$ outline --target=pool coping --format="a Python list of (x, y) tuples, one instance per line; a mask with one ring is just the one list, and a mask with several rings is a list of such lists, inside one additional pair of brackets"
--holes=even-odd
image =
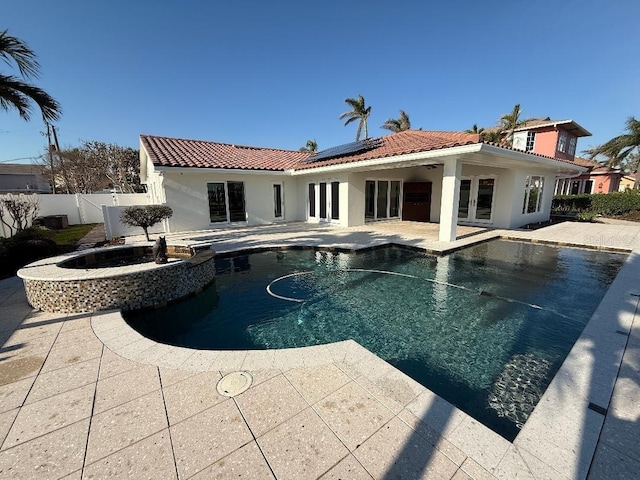
[(110, 247), (100, 247), (82, 250), (47, 258), (29, 264), (17, 271), (17, 276), (25, 280), (58, 281), (78, 281), (90, 279), (98, 279), (116, 277), (140, 272), (166, 268), (172, 268), (179, 264), (187, 261), (187, 259), (172, 257), (168, 258), (168, 262), (164, 264), (159, 264), (152, 262), (101, 268), (73, 268), (60, 266), (71, 259), (107, 250), (113, 250), (131, 248), (132, 245), (119, 245)]
[[(91, 319), (94, 334), (113, 352), (133, 361), (164, 367), (196, 371), (217, 371), (279, 369), (283, 371), (298, 367), (310, 367), (336, 363), (347, 363), (381, 391), (380, 400), (396, 413), (405, 408), (421, 419), (422, 423), (497, 478), (512, 478), (523, 475), (530, 478), (583, 478), (587, 475), (598, 441), (635, 315), (640, 274), (632, 265), (639, 261), (638, 252), (628, 249), (595, 248), (588, 245), (555, 243), (512, 236), (504, 239), (617, 252), (630, 254), (523, 428), (512, 443), (508, 441), (352, 340), (323, 345), (288, 349), (220, 351), (199, 350), (160, 344), (142, 336), (127, 324), (119, 311), (96, 312)], [(497, 231), (495, 236), (484, 241), (503, 238)], [(256, 248), (276, 249), (276, 244)], [(241, 253), (245, 248), (223, 254)], [(368, 248), (381, 248), (380, 244)]]

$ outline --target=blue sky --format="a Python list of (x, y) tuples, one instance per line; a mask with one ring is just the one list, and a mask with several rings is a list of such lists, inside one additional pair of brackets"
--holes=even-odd
[[(375, 137), (390, 133), (378, 127), (402, 109), (409, 114), (413, 127), (428, 130), (465, 130), (475, 123), (488, 127), (520, 102), (525, 117), (572, 118), (594, 134), (579, 141), (578, 151), (622, 133), (627, 116), (640, 116), (640, 68), (637, 33), (640, 4), (637, 0), (526, 0), (372, 1), (222, 1), (23, 0), (4, 5), (0, 29), (24, 40), (38, 55), (42, 75), (36, 82), (62, 104), (63, 116), (57, 124), (62, 146), (77, 146), (81, 140), (100, 140), (138, 148), (138, 135), (147, 134), (218, 141), (238, 144), (298, 149), (309, 139), (316, 139), (321, 149), (355, 140), (355, 123), (345, 127), (338, 116), (349, 109), (343, 99), (361, 94), (373, 109), (369, 121), (369, 135)], [(31, 122), (22, 121), (15, 111), (0, 111), (0, 161), (39, 156), (46, 146), (38, 113)], [(11, 69), (0, 63), (0, 71), (8, 73)]]

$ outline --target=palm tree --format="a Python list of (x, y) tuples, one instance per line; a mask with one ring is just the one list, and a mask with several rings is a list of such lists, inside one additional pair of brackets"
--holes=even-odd
[(584, 152), (592, 159), (599, 155), (603, 155), (607, 157), (607, 164), (611, 167), (621, 167), (636, 173), (636, 181), (633, 189), (637, 189), (640, 180), (638, 174), (638, 160), (640, 153), (640, 121), (632, 116), (625, 121), (626, 132), (613, 138), (601, 145), (595, 147)]
[(500, 145), (503, 143), (504, 133), (500, 128), (496, 128), (498, 129), (493, 129), (485, 130), (481, 133), (481, 137), (484, 142), (486, 142)]
[(45, 121), (55, 121), (61, 116), (61, 108), (58, 102), (43, 90), (23, 80), (37, 79), (40, 66), (36, 59), (35, 53), (21, 40), (8, 34), (6, 30), (0, 33), (0, 58), (7, 64), (17, 66), (21, 78), (0, 73), (0, 108), (4, 110), (16, 109), (21, 117), (28, 121), (32, 112), (32, 102), (40, 108)]
[(318, 145), (315, 139), (313, 140), (307, 140), (306, 145), (300, 148), (299, 151), (304, 152), (309, 152), (313, 153), (318, 151)]
[(411, 123), (408, 115), (403, 110), (399, 110), (400, 114), (400, 117), (396, 119), (389, 119), (380, 127), (396, 133), (412, 129), (411, 128)]
[(481, 127), (479, 128), (477, 124), (475, 123), (474, 123), (471, 129), (469, 129), (465, 130), (465, 133), (479, 134), (483, 133), (485, 129)]
[(352, 110), (344, 113), (339, 116), (339, 119), (348, 118), (344, 125), (347, 125), (352, 122), (358, 120), (358, 126), (356, 134), (356, 141), (359, 141), (362, 129), (364, 128), (364, 133), (365, 139), (368, 138), (367, 120), (371, 112), (371, 106), (367, 107), (365, 105), (365, 101), (362, 95), (358, 95), (356, 99), (350, 98), (345, 99), (345, 102), (352, 107)]
[(502, 130), (504, 134), (503, 143), (510, 147), (514, 146), (513, 145), (513, 137), (515, 129), (516, 129), (526, 123), (529, 120), (520, 118), (522, 112), (520, 106), (520, 104), (516, 104), (511, 112), (507, 114), (502, 115), (500, 119), (500, 123)]

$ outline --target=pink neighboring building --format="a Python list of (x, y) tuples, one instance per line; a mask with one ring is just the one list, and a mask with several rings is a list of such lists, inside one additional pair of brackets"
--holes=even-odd
[(560, 178), (556, 179), (554, 194), (607, 193), (618, 191), (623, 172), (600, 164), (600, 163), (574, 156), (577, 150), (577, 142), (580, 137), (591, 136), (590, 132), (572, 120), (552, 120), (548, 118), (531, 120), (521, 127), (514, 131), (512, 148), (525, 151), (553, 157), (557, 159), (571, 162), (590, 170), (576, 177)]
[(573, 162), (580, 166), (587, 167), (589, 171), (577, 177), (557, 180), (556, 185), (555, 194), (560, 195), (587, 193), (609, 193), (619, 191), (620, 187), (620, 182), (625, 173), (620, 170), (609, 167), (592, 160), (576, 157)]

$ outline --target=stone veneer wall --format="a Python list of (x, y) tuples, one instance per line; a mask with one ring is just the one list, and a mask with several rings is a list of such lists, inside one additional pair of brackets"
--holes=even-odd
[(28, 301), (33, 307), (47, 312), (66, 313), (82, 313), (113, 309), (131, 310), (162, 305), (200, 291), (215, 278), (215, 270), (212, 251), (204, 251), (185, 261), (131, 273), (102, 278), (64, 281), (60, 280), (35, 280), (25, 279), (24, 283)]

